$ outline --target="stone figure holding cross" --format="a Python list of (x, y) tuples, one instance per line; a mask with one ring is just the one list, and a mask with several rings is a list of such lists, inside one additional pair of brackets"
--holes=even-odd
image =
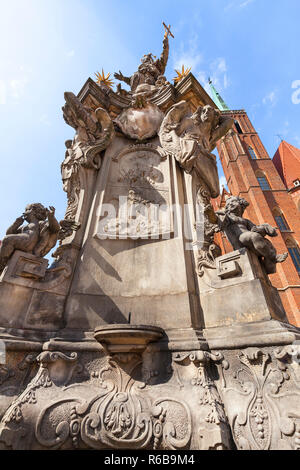
[(135, 92), (138, 86), (145, 84), (155, 86), (158, 79), (163, 76), (165, 71), (168, 60), (169, 52), (169, 42), (168, 38), (170, 34), (173, 38), (174, 37), (170, 30), (170, 26), (168, 27), (163, 23), (165, 31), (163, 42), (163, 50), (159, 59), (154, 60), (155, 58), (151, 52), (143, 56), (137, 72), (136, 72), (130, 77), (125, 77), (120, 70), (119, 73), (115, 73), (114, 76), (117, 79), (124, 82), (130, 86), (131, 92)]

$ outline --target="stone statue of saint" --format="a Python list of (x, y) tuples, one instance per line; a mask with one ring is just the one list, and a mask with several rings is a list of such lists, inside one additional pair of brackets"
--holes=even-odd
[(165, 71), (168, 60), (169, 52), (169, 48), (168, 31), (166, 30), (164, 35), (163, 44), (163, 50), (160, 58), (155, 61), (152, 53), (147, 54), (142, 57), (141, 62), (138, 68), (138, 71), (134, 73), (131, 77), (125, 77), (120, 70), (119, 73), (115, 73), (114, 76), (117, 79), (124, 82), (130, 86), (131, 92), (135, 92), (135, 91), (139, 85), (146, 84), (154, 86), (159, 78), (161, 82), (161, 76), (163, 76)]
[(205, 182), (209, 189), (211, 197), (217, 197), (219, 193), (219, 182), (216, 161), (216, 157), (210, 152), (216, 147), (216, 142), (228, 132), (233, 123), (233, 119), (227, 117), (223, 117), (220, 112), (208, 105), (198, 107), (192, 115), (187, 101), (182, 101), (177, 103), (170, 109), (162, 123), (159, 134), (162, 146), (168, 153), (174, 156), (182, 168), (188, 173), (196, 172), (201, 179)]
[(253, 223), (249, 220), (243, 217), (244, 211), (249, 204), (244, 198), (232, 196), (226, 200), (225, 210), (216, 212), (218, 219), (220, 230), (224, 231), (229, 241), (235, 250), (245, 247), (252, 251), (261, 259), (267, 274), (272, 274), (276, 272), (276, 264), (285, 261), (289, 253), (277, 255), (275, 247), (265, 236), (273, 237), (277, 236), (276, 229), (266, 223), (258, 226)]

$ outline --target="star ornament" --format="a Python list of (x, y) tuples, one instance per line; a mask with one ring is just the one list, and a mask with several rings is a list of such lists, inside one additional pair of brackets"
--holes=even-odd
[(109, 72), (106, 76), (102, 67), (102, 73), (98, 72), (95, 73), (97, 80), (96, 80), (98, 84), (103, 84), (109, 87), (109, 88), (113, 88), (112, 87), (114, 83), (110, 78), (110, 74), (111, 75)]
[(173, 79), (175, 83), (178, 83), (184, 78), (188, 75), (191, 70), (191, 67), (186, 69), (184, 65), (182, 65), (182, 67), (181, 71), (175, 70), (175, 71), (177, 74), (177, 76)]

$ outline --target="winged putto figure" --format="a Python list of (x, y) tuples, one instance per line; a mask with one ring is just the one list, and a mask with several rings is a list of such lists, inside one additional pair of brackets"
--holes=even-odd
[[(5, 236), (2, 241), (0, 248), (0, 272), (2, 272), (15, 250), (20, 250), (24, 252), (33, 254), (39, 257), (45, 257), (56, 244), (58, 240), (63, 240), (75, 230), (79, 228), (80, 225), (71, 220), (63, 220), (59, 223), (55, 216), (55, 208), (52, 206), (45, 208), (41, 203), (34, 203), (26, 206), (24, 213), (19, 217), (15, 221), (8, 229)], [(27, 224), (23, 225), (25, 221)]]

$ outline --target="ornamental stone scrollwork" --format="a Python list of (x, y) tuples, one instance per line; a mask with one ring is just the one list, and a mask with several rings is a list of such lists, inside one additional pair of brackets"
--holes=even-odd
[[(227, 449), (231, 448), (231, 434), (223, 404), (213, 379), (213, 372), (212, 368), (214, 364), (223, 362), (223, 357), (221, 353), (214, 353), (199, 350), (192, 352), (183, 352), (173, 353), (174, 365), (178, 364), (188, 366), (190, 372), (185, 378), (189, 377), (190, 384), (197, 388), (198, 396), (198, 413), (201, 418), (201, 424), (198, 430), (200, 448), (211, 449)], [(178, 380), (181, 387), (184, 387), (183, 368), (178, 369), (178, 365), (176, 369)], [(191, 365), (195, 366), (191, 374)]]
[[(23, 392), (13, 401), (5, 413), (0, 424), (0, 442), (4, 443), (8, 448), (19, 449), (28, 449), (32, 442), (34, 434), (34, 426), (30, 426), (30, 418), (34, 417), (34, 412), (41, 406), (41, 402), (50, 398), (52, 393), (46, 393), (40, 401), (41, 390), (47, 390), (54, 386), (63, 386), (69, 381), (75, 369), (77, 360), (77, 354), (73, 353), (66, 355), (60, 352), (56, 352), (44, 351), (36, 359), (39, 365), (39, 369), (36, 375), (27, 386)], [(66, 367), (65, 363), (71, 363), (71, 367)], [(28, 358), (25, 363), (33, 358)]]
[(17, 353), (16, 351), (12, 357), (10, 351), (7, 355), (8, 363), (0, 365), (0, 392), (2, 396), (0, 407), (0, 419), (13, 401), (26, 387), (28, 383), (35, 373), (37, 353), (24, 354), (23, 352)]
[(98, 368), (92, 372), (88, 380), (81, 383), (72, 380), (77, 366), (77, 354), (66, 355), (62, 353), (45, 351), (37, 359), (40, 365), (38, 373), (25, 390), (11, 405), (5, 414), (0, 425), (0, 441), (9, 448), (62, 449), (82, 448), (105, 449), (109, 448), (116, 449), (178, 449), (187, 447), (191, 439), (192, 429), (191, 413), (187, 404), (171, 396), (163, 395), (158, 398), (153, 398), (141, 376), (141, 354), (132, 353), (112, 354), (101, 360)]
[(227, 369), (223, 367), (221, 371), (220, 391), (232, 431), (234, 440), (238, 449), (249, 450), (299, 449), (299, 432), (300, 418), (299, 407), (300, 389), (299, 364), (293, 360), (293, 347), (286, 347), (275, 349), (266, 349), (250, 348), (240, 351), (238, 355), (227, 352), (226, 357), (228, 362)]

